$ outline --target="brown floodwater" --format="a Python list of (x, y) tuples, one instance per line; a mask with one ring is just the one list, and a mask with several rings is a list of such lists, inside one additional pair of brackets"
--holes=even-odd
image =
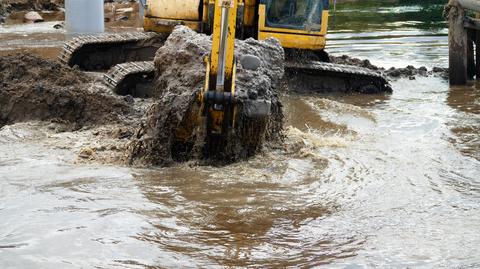
[[(201, 167), (190, 164), (154, 169), (136, 169), (115, 166), (75, 164), (76, 156), (70, 151), (49, 142), (49, 135), (34, 123), (3, 127), (0, 131), (0, 268), (114, 268), (271, 267), (372, 268), (480, 268), (480, 123), (480, 82), (461, 87), (450, 87), (442, 78), (419, 78), (415, 80), (403, 79), (392, 82), (394, 92), (390, 95), (330, 95), (318, 96), (296, 95), (284, 97), (287, 119), (285, 150), (267, 152), (250, 160), (223, 167)], [(411, 26), (413, 22), (395, 26), (398, 31), (408, 32), (409, 37), (381, 36), (367, 35), (384, 27), (355, 32), (339, 29), (330, 36), (336, 54), (351, 52), (352, 56), (369, 56), (373, 63), (389, 62), (388, 66), (411, 59), (415, 65), (445, 65), (446, 39), (443, 28), (429, 31)], [(63, 33), (25, 31), (22, 37), (0, 25), (0, 50), (4, 52), (11, 43), (18, 49), (44, 51), (49, 56), (65, 38)], [(427, 54), (425, 45), (412, 51), (410, 46), (415, 38), (433, 45)], [(416, 11), (418, 6), (407, 7), (400, 6), (399, 10)], [(351, 41), (361, 40), (354, 48)]]

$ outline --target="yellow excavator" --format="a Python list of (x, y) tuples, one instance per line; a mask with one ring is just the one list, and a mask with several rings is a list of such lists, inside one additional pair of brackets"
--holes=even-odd
[[(108, 85), (119, 94), (130, 94), (138, 96), (148, 96), (148, 90), (142, 90), (152, 78), (154, 69), (152, 61), (156, 51), (163, 43), (176, 25), (185, 25), (201, 33), (212, 34), (214, 29), (214, 15), (218, 5), (216, 0), (139, 0), (144, 8), (144, 32), (121, 33), (98, 35), (87, 35), (75, 38), (65, 44), (59, 57), (63, 63), (88, 71), (110, 70), (105, 78)], [(383, 92), (389, 89), (388, 82), (378, 74), (367, 69), (328, 63), (328, 55), (325, 51), (329, 12), (329, 0), (235, 0), (231, 18), (235, 17), (236, 38), (245, 39), (250, 37), (261, 40), (272, 37), (278, 39), (286, 51), (286, 68), (298, 72), (343, 79), (348, 90), (359, 90), (363, 87), (376, 88), (371, 91)]]
[[(144, 32), (111, 34), (92, 36), (87, 35), (72, 40), (66, 43), (60, 57), (63, 62), (72, 66), (76, 65), (83, 69), (91, 71), (101, 69), (106, 70), (115, 65), (126, 62), (149, 60), (153, 57), (155, 52), (176, 25), (185, 25), (194, 30), (202, 33), (211, 34), (214, 29), (214, 16), (217, 5), (215, 0), (139, 0), (144, 9)], [(327, 32), (329, 8), (329, 0), (235, 0), (231, 18), (235, 17), (236, 38), (245, 39), (250, 37), (262, 40), (272, 37), (279, 39), (284, 48), (315, 51), (324, 56), (325, 41)], [(329, 59), (323, 56), (321, 60)]]
[[(252, 37), (262, 40), (272, 37), (277, 38), (285, 48), (316, 50), (323, 50), (325, 46), (325, 37), (327, 33), (329, 6), (329, 0), (237, 0), (231, 9), (229, 18), (236, 18), (236, 36), (241, 39)], [(200, 0), (147, 0), (144, 21), (144, 28), (146, 32), (168, 33), (172, 31), (174, 26), (181, 24), (189, 27), (196, 31), (206, 33), (212, 33), (214, 26), (214, 16), (217, 4), (215, 0), (204, 1)]]
[(364, 68), (328, 63), (328, 55), (325, 50), (329, 11), (329, 0), (139, 0), (144, 8), (144, 32), (80, 36), (66, 43), (59, 58), (66, 64), (89, 71), (98, 70), (109, 70), (105, 76), (105, 83), (117, 93), (123, 95), (129, 94), (138, 97), (149, 97), (148, 87), (152, 82), (155, 70), (153, 60), (156, 51), (164, 42), (175, 26), (184, 25), (200, 33), (212, 34), (212, 49), (208, 64), (205, 89), (200, 97), (210, 118), (208, 130), (213, 133), (222, 133), (233, 124), (233, 102), (235, 77), (234, 42), (235, 38), (243, 39), (250, 38), (261, 40), (277, 38), (286, 52), (285, 67), (292, 76), (313, 76), (318, 81), (336, 79), (342, 81), (343, 90), (354, 91), (384, 92), (390, 89), (387, 80), (376, 72)]

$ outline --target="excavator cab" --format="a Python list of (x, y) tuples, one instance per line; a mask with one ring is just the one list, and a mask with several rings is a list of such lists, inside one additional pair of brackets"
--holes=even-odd
[(323, 8), (323, 4), (321, 0), (291, 0), (275, 1), (269, 0), (266, 4), (267, 15), (266, 16), (266, 25), (272, 27), (299, 30), (303, 30), (307, 29), (311, 31), (321, 31), (321, 15)]
[(284, 48), (304, 49), (313, 50), (324, 50), (328, 24), (329, 0), (261, 0), (259, 5), (258, 36), (260, 40), (263, 40), (272, 37), (279, 39)]

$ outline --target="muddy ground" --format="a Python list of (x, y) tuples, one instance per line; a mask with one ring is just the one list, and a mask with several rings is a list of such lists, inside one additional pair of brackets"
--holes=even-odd
[(64, 148), (68, 148), (77, 153), (80, 161), (95, 161), (109, 163), (124, 163), (125, 145), (133, 134), (148, 105), (148, 100), (139, 99), (134, 101), (130, 98), (113, 95), (101, 82), (100, 77), (73, 69), (65, 66), (56, 61), (44, 59), (28, 54), (15, 54), (0, 57), (0, 128), (7, 125), (25, 122), (36, 122), (37, 128), (49, 132), (56, 145)]
[[(278, 41), (272, 40), (261, 42), (253, 40), (241, 41), (238, 45), (237, 54), (240, 58), (248, 53), (260, 58), (260, 67), (255, 70), (247, 70), (239, 63), (237, 82), (237, 133), (231, 133), (230, 142), (220, 154), (212, 154), (203, 150), (205, 142), (204, 132), (197, 128), (199, 111), (197, 95), (203, 89), (205, 70), (203, 59), (209, 53), (211, 44), (210, 37), (198, 34), (182, 26), (172, 34), (162, 49), (157, 53), (156, 62), (158, 70), (155, 97), (151, 100), (117, 96), (102, 85), (100, 76), (79, 71), (62, 65), (58, 61), (44, 59), (31, 55), (12, 54), (0, 58), (0, 127), (21, 122), (40, 121), (46, 124), (38, 127), (52, 131), (62, 144), (68, 147), (69, 143), (62, 143), (61, 137), (83, 142), (71, 148), (78, 152), (79, 160), (122, 163), (132, 163), (136, 165), (167, 165), (177, 161), (217, 158), (229, 162), (246, 158), (262, 150), (264, 140), (271, 144), (282, 139), (283, 116), (276, 85), (283, 73), (283, 52)], [(267, 118), (256, 118), (259, 104), (268, 105)]]
[(0, 110), (0, 125), (10, 124), (18, 121), (37, 120), (59, 120), (68, 122), (81, 127), (85, 125), (118, 121), (122, 116), (130, 112), (130, 108), (127, 103), (118, 97), (102, 93), (96, 90), (92, 77), (83, 72), (63, 66), (59, 62), (43, 59), (27, 54), (25, 55), (8, 55), (0, 58), (0, 79), (1, 83)]

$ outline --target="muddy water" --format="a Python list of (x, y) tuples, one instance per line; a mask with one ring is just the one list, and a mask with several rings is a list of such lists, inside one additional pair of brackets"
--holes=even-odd
[[(440, 78), (393, 81), (394, 94), (387, 96), (291, 96), (284, 99), (289, 117), (285, 152), (268, 152), (249, 161), (225, 167), (198, 167), (188, 164), (166, 169), (139, 170), (112, 166), (74, 165), (76, 155), (49, 142), (48, 135), (34, 124), (2, 128), (0, 135), (0, 268), (155, 268), (248, 266), (350, 268), (480, 268), (480, 216), (480, 84), (451, 88)], [(424, 10), (435, 1), (425, 1), (425, 5), (392, 3), (378, 8), (378, 1), (362, 1), (339, 9), (336, 20), (336, 31), (331, 36), (331, 52), (369, 58), (375, 63), (386, 67), (411, 63), (418, 65), (446, 65), (446, 35), (437, 10), (431, 12), (432, 22), (425, 21)], [(403, 33), (395, 37), (392, 32)]]

